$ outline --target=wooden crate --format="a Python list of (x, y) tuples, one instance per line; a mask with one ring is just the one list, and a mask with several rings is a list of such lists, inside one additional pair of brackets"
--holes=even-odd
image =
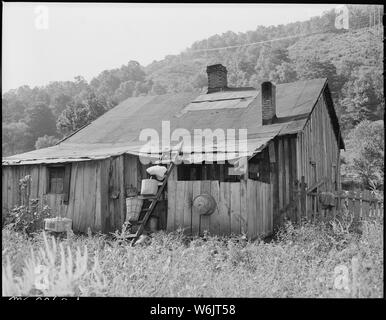
[(72, 220), (68, 218), (65, 218), (58, 217), (54, 218), (48, 218), (44, 220), (44, 229), (48, 231), (59, 232), (63, 232), (68, 231), (72, 229)]

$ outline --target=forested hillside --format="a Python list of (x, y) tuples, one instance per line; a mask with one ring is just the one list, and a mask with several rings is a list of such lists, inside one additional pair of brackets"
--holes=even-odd
[[(384, 105), (383, 86), (383, 32), (376, 20), (371, 18), (372, 6), (349, 6), (350, 30), (343, 30), (334, 28), (336, 14), (332, 11), (306, 21), (267, 27), (259, 26), (254, 30), (243, 33), (228, 32), (195, 42), (190, 48), (178, 55), (168, 56), (147, 66), (142, 66), (128, 57), (128, 63), (118, 68), (104, 71), (88, 82), (80, 75), (72, 81), (58, 81), (49, 83), (45, 86), (32, 88), (26, 85), (2, 94), (2, 144), (3, 156), (15, 154), (52, 145), (62, 138), (93, 120), (128, 97), (186, 91), (204, 91), (207, 84), (206, 66), (213, 63), (221, 63), (228, 68), (228, 85), (233, 86), (258, 86), (263, 79), (269, 79), (277, 83), (283, 83), (312, 78), (327, 77), (347, 142), (349, 156), (344, 157), (344, 172), (354, 178), (375, 181), (377, 185), (383, 184), (383, 164), (379, 167), (379, 161), (357, 165), (366, 167), (366, 174), (360, 174), (353, 171), (355, 159), (369, 161), (365, 142), (363, 155), (357, 150), (355, 157), (349, 148), (355, 149), (354, 139), (358, 130), (364, 135), (378, 133), (381, 143), (383, 138), (383, 120)], [(373, 155), (377, 160), (381, 155), (383, 161), (383, 146), (376, 145)], [(378, 121), (371, 127), (374, 131), (364, 131), (357, 125)], [(219, 50), (215, 48), (233, 47)], [(278, 38), (282, 40), (268, 42)], [(246, 45), (264, 41), (258, 44)]]

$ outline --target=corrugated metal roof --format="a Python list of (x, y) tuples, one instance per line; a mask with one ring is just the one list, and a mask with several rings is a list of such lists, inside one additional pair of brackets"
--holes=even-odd
[(82, 161), (103, 158), (124, 153), (138, 154), (143, 143), (138, 139), (142, 129), (149, 128), (156, 130), (161, 137), (162, 120), (169, 120), (171, 133), (178, 128), (182, 128), (193, 135), (194, 129), (209, 129), (214, 130), (218, 128), (229, 129), (248, 129), (248, 139), (271, 139), (275, 136), (279, 135), (295, 133), (303, 129), (306, 119), (313, 107), (325, 84), (326, 79), (315, 79), (277, 85), (276, 90), (276, 112), (278, 118), (286, 118), (284, 122), (269, 126), (262, 126), (261, 105), (261, 99), (259, 90), (226, 91), (207, 94), (191, 93), (168, 94), (156, 96), (133, 97), (126, 100), (56, 146), (37, 150), (13, 156), (3, 159), (3, 165), (12, 164), (35, 163), (48, 163), (48, 161)]

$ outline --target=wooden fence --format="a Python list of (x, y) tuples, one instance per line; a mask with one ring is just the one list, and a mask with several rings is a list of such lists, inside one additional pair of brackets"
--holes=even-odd
[[(315, 185), (308, 189), (303, 176), (301, 181), (295, 181), (294, 192), (294, 200), (286, 209), (284, 214), (293, 221), (299, 222), (301, 218), (313, 219), (318, 218), (327, 219), (339, 215), (343, 210), (347, 210), (353, 214), (355, 220), (364, 219), (368, 217), (383, 217), (384, 203), (376, 198), (369, 190), (355, 191), (346, 191), (342, 190), (338, 192), (327, 192), (315, 191)], [(324, 202), (326, 198), (329, 199), (328, 203)], [(321, 182), (318, 187), (322, 185)]]
[[(204, 180), (190, 181), (168, 181), (168, 201), (167, 230), (172, 231), (182, 227), (187, 233), (198, 234), (202, 234), (207, 230), (213, 235), (223, 235), (247, 233), (248, 237), (252, 238), (262, 235), (269, 235), (272, 231), (272, 214), (271, 185), (258, 181), (248, 179), (247, 181), (235, 182), (224, 182)], [(217, 205), (214, 213), (210, 215), (200, 215), (192, 205), (193, 199), (198, 195), (203, 193), (210, 194), (215, 200)]]

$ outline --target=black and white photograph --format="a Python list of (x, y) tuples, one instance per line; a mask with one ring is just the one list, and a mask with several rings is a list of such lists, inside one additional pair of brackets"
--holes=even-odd
[[(384, 297), (384, 6), (379, 4), (267, 3), (148, 3), (2, 2), (2, 297), (7, 300), (54, 300), (100, 298), (171, 298), (139, 310), (152, 319), (202, 318), (247, 319), (237, 301), (258, 301), (250, 298), (363, 299)], [(232, 298), (215, 302), (177, 304), (179, 298)]]

